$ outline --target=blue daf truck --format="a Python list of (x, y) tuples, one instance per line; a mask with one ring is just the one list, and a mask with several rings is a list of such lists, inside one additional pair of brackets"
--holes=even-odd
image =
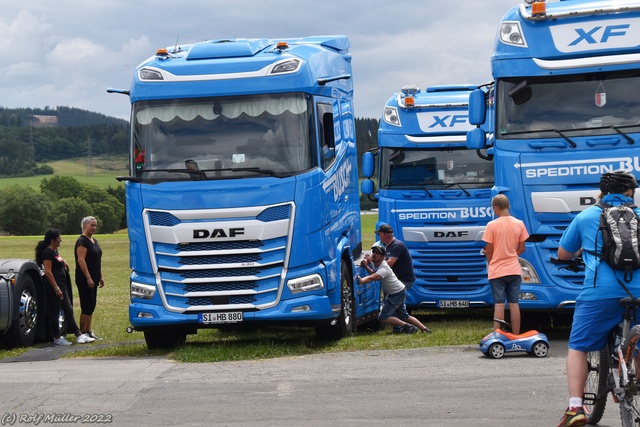
[(362, 253), (350, 46), (346, 36), (316, 36), (286, 39), (218, 39), (161, 49), (136, 68), (130, 90), (107, 89), (129, 95), (131, 106), (130, 176), (118, 178), (125, 181), (131, 269), (129, 314), (132, 330), (142, 331), (149, 348), (174, 346), (201, 328), (258, 327), (272, 325), (298, 325), (314, 327), (320, 338), (335, 339), (350, 335), (356, 326), (377, 321), (380, 301), (379, 283), (357, 285), (355, 261)]
[[(480, 252), (484, 246), (482, 239), (486, 223), (492, 219), (491, 190), (494, 183), (492, 157), (482, 150), (468, 149), (465, 142), (467, 132), (473, 128), (468, 122), (468, 102), (470, 93), (479, 86), (473, 85), (432, 86), (423, 91), (411, 84), (391, 96), (385, 106), (378, 133), (378, 148), (376, 154), (366, 152), (363, 158), (363, 173), (368, 179), (373, 175), (375, 159), (378, 165), (377, 176), (379, 187), (376, 196), (378, 203), (379, 224), (386, 223), (393, 228), (395, 236), (406, 244), (412, 257), (416, 281), (407, 296), (407, 306), (417, 308), (462, 308), (491, 306), (492, 300), (485, 258)], [(363, 181), (363, 193), (371, 195), (374, 191), (372, 179)]]
[(494, 194), (503, 193), (510, 198), (512, 215), (524, 221), (530, 235), (520, 260), (523, 274), (520, 304), (523, 309), (543, 309), (553, 311), (572, 309), (583, 282), (584, 272), (576, 266), (553, 263), (563, 231), (579, 212), (597, 203), (600, 176), (605, 172), (622, 168), (640, 175), (640, 1), (588, 1), (568, 0), (550, 3), (542, 1), (524, 3), (508, 12), (500, 24), (491, 61), (492, 73), (495, 80), (495, 116), (484, 117), (488, 100), (485, 93), (476, 90), (470, 98), (470, 122), (477, 126), (489, 120), (496, 131), (488, 138), (481, 128), (474, 129), (467, 135), (470, 148), (490, 147), (494, 155), (495, 175)]

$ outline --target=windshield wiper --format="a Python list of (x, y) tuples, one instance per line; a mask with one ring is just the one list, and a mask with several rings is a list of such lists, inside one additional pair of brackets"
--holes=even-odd
[[(630, 145), (635, 143), (635, 141), (625, 133), (623, 132), (617, 127), (613, 125), (609, 126), (609, 127), (625, 138)], [(634, 126), (636, 125), (631, 125)]]
[(179, 167), (175, 169), (142, 169), (137, 172), (144, 173), (161, 172), (174, 173), (185, 173), (190, 175), (194, 179), (198, 179), (202, 180), (208, 178), (204, 170), (195, 169), (189, 168), (180, 169)]
[(547, 133), (551, 132), (555, 133), (559, 135), (567, 141), (572, 148), (576, 148), (578, 145), (562, 132), (580, 130), (578, 129), (561, 130), (555, 129), (540, 129), (538, 130), (530, 130), (510, 132), (503, 131), (499, 133), (502, 135), (517, 135), (521, 134), (542, 133)]
[(433, 198), (433, 196), (431, 192), (426, 188), (426, 185), (430, 183), (432, 184), (435, 182), (433, 181), (423, 184), (419, 184), (421, 188), (427, 194), (429, 198)]
[(459, 183), (451, 183), (453, 184), (448, 184), (446, 188), (449, 188), (453, 186), (457, 186), (469, 197), (472, 195)]

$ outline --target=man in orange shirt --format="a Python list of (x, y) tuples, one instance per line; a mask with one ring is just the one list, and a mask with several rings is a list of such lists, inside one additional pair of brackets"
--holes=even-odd
[[(523, 222), (511, 216), (509, 212), (510, 207), (508, 198), (501, 194), (494, 197), (492, 201), (492, 207), (497, 218), (489, 222), (484, 233), (483, 239), (486, 243), (484, 250), (488, 265), (488, 278), (491, 285), (494, 304), (494, 319), (504, 320), (505, 306), (505, 295), (509, 306), (511, 327), (514, 334), (520, 334), (521, 315), (518, 303), (522, 271), (518, 258), (525, 250), (525, 241), (529, 235)], [(499, 328), (500, 324), (494, 321), (494, 330)]]

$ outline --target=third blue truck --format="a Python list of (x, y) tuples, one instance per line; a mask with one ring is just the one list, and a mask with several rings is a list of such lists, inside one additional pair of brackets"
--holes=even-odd
[[(379, 128), (376, 155), (370, 152), (363, 156), (363, 176), (372, 178), (376, 156), (378, 165), (377, 178), (379, 187), (376, 196), (378, 202), (379, 224), (386, 223), (393, 228), (395, 236), (406, 244), (413, 259), (416, 282), (407, 295), (407, 306), (427, 308), (462, 308), (491, 306), (492, 302), (485, 258), (480, 252), (484, 245), (482, 239), (486, 223), (492, 219), (491, 194), (494, 179), (491, 156), (483, 150), (468, 149), (465, 144), (466, 133), (473, 128), (468, 121), (468, 96), (477, 85), (432, 86), (423, 91), (411, 85), (392, 95), (385, 107)], [(363, 182), (363, 194), (374, 194), (374, 185), (370, 178)]]

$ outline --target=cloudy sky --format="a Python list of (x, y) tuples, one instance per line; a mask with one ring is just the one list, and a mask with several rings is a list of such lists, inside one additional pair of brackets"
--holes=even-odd
[(355, 90), (355, 117), (379, 118), (386, 100), (406, 84), (414, 84), (422, 88), (432, 85), (487, 82), (491, 80), (489, 59), (500, 19), (510, 8), (519, 4), (519, 0), (314, 0), (188, 0), (178, 1), (156, 0), (27, 0), (3, 2), (0, 18), (0, 37), (5, 47), (0, 66), (0, 106), (10, 108), (27, 107), (38, 108), (68, 106), (128, 119), (129, 104), (127, 96), (106, 93), (107, 86), (128, 89), (134, 68), (161, 47), (219, 38), (278, 38), (345, 33), (350, 39)]

